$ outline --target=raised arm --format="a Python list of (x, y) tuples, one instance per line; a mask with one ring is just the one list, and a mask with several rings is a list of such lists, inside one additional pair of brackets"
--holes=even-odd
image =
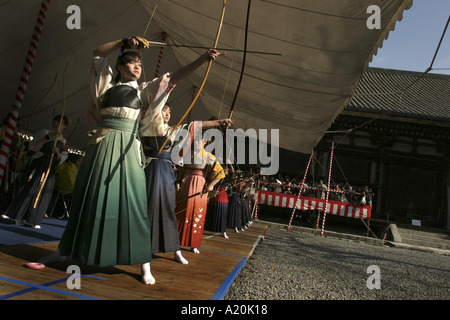
[(215, 49), (210, 49), (207, 51), (198, 58), (189, 64), (181, 68), (172, 74), (171, 80), (172, 84), (176, 85), (200, 67), (206, 62), (212, 60), (214, 61), (218, 56), (225, 55), (225, 52), (219, 52)]
[(138, 37), (131, 37), (130, 39), (126, 38), (119, 40), (108, 42), (101, 45), (93, 50), (93, 55), (96, 56), (105, 57), (115, 52), (119, 49), (124, 48), (140, 48), (149, 47), (145, 43), (145, 39)]
[(120, 47), (117, 45), (117, 41), (112, 41), (101, 45), (95, 49), (93, 51), (93, 55), (96, 56), (105, 57), (112, 53), (117, 51)]
[(230, 119), (224, 119), (220, 120), (212, 120), (202, 121), (202, 130), (204, 130), (214, 128), (220, 126), (229, 127), (234, 121)]

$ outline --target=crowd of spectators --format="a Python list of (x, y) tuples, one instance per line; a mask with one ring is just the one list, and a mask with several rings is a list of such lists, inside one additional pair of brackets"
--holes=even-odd
[[(258, 176), (259, 189), (261, 190), (279, 193), (292, 194), (298, 195), (301, 188), (302, 190), (301, 196), (325, 199), (327, 191), (327, 184), (322, 180), (316, 180), (308, 179), (303, 183), (301, 178), (295, 178), (279, 175), (273, 176)], [(352, 186), (347, 182), (345, 183), (332, 183), (330, 186), (329, 195), (328, 199), (331, 200), (355, 204), (372, 206), (372, 203), (374, 196), (372, 189), (367, 186), (362, 187), (358, 186)]]

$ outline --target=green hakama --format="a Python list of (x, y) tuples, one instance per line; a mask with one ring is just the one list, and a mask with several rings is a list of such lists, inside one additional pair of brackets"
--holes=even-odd
[[(151, 240), (147, 210), (147, 202), (145, 174), (142, 164), (143, 157), (139, 143), (136, 137), (138, 122), (131, 119), (104, 117), (101, 123), (101, 129), (93, 139), (101, 139), (97, 144), (90, 144), (77, 176), (70, 213), (69, 221), (60, 244), (60, 253), (83, 264), (103, 266), (140, 264), (151, 261)], [(104, 137), (97, 136), (107, 133)]]
[(99, 126), (95, 133), (90, 139), (88, 148), (76, 178), (68, 223), (59, 246), (60, 254), (83, 264), (99, 266), (128, 265), (141, 264), (150, 262), (152, 255), (151, 235), (149, 226), (146, 181), (144, 170), (145, 158), (138, 136), (139, 122), (142, 110), (146, 110), (146, 116), (160, 115), (160, 111), (165, 104), (173, 86), (170, 82), (170, 74), (165, 74), (160, 78), (138, 85), (136, 81), (121, 83), (112, 82), (112, 71), (105, 57), (95, 57), (91, 71), (91, 86), (96, 108), (89, 111)]

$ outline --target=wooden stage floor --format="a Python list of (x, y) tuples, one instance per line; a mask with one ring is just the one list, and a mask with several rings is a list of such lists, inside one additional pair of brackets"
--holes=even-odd
[[(238, 233), (228, 230), (229, 239), (223, 238), (221, 234), (205, 231), (200, 249), (200, 254), (195, 254), (186, 249), (182, 251), (184, 257), (189, 261), (189, 265), (183, 265), (173, 260), (173, 253), (155, 255), (151, 263), (151, 271), (157, 282), (153, 285), (145, 285), (140, 282), (140, 266), (120, 266), (101, 268), (80, 265), (80, 278), (73, 280), (75, 275), (67, 268), (75, 263), (68, 261), (51, 264), (41, 270), (34, 270), (24, 267), (25, 263), (34, 261), (55, 251), (58, 245), (58, 241), (35, 244), (6, 246), (0, 249), (0, 300), (7, 300), (159, 300), (222, 300), (235, 278), (250, 256), (256, 246), (265, 236), (266, 224), (256, 221), (245, 231)], [(80, 283), (80, 289), (70, 289), (70, 284), (75, 285)]]

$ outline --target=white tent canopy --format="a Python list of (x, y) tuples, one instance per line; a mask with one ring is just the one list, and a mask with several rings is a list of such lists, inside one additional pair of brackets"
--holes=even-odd
[[(247, 53), (245, 70), (233, 114), (234, 128), (280, 129), (280, 147), (309, 154), (335, 118), (345, 107), (370, 60), (406, 9), (411, 6), (413, 0), (252, 0), (248, 25), (247, 50), (284, 54), (276, 55)], [(160, 41), (163, 30), (168, 34), (167, 43), (212, 47), (219, 23), (223, 2), (219, 0), (152, 0), (130, 1), (102, 0), (90, 1), (84, 0), (58, 1), (50, 3), (20, 114), (20, 128), (23, 132), (32, 115), (29, 134), (51, 126), (51, 118), (61, 112), (64, 100), (67, 114), (73, 122), (64, 135), (70, 136), (70, 145), (75, 148), (85, 148), (87, 140), (86, 132), (95, 126), (84, 121), (85, 111), (91, 100), (89, 88), (89, 74), (93, 48), (105, 42), (135, 35), (143, 36), (149, 40)], [(5, 117), (12, 108), (41, 3), (41, 0), (11, 0), (0, 3), (0, 17), (3, 33), (0, 51), (1, 78), (0, 82), (1, 116)], [(242, 67), (243, 53), (230, 51), (213, 64), (201, 96), (192, 110), (189, 120), (205, 120), (213, 116), (228, 117)], [(246, 29), (247, 0), (228, 0), (219, 41), (218, 48), (244, 48)], [(172, 109), (172, 124), (177, 123), (190, 104), (195, 87), (199, 87), (205, 73), (204, 67), (176, 87), (169, 99)], [(198, 57), (205, 49), (177, 47), (164, 47), (159, 72), (173, 71)], [(153, 47), (143, 52), (145, 79), (150, 81), (155, 75), (161, 47)], [(366, 11), (370, 5), (378, 5), (381, 10), (381, 29), (369, 29), (366, 23), (371, 14)], [(66, 12), (69, 5), (77, 5), (81, 11), (81, 29), (69, 29), (66, 24), (72, 13)], [(35, 106), (52, 84), (57, 73), (58, 79), (50, 93), (31, 115)], [(63, 97), (62, 78), (66, 63), (68, 64)], [(113, 66), (117, 57), (110, 57)]]

